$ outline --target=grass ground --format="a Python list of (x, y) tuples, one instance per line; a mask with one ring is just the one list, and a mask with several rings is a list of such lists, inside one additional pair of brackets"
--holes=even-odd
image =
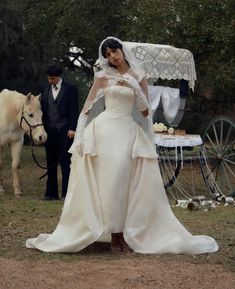
[[(98, 258), (112, 258), (108, 244), (96, 244), (77, 254), (67, 255), (68, 254), (46, 254), (25, 248), (25, 240), (30, 237), (37, 236), (38, 233), (45, 232), (49, 233), (53, 231), (59, 219), (63, 204), (62, 201), (45, 202), (40, 200), (44, 192), (46, 179), (40, 180), (38, 178), (45, 172), (38, 168), (32, 159), (30, 147), (25, 146), (22, 154), (21, 177), (23, 194), (21, 198), (17, 199), (14, 197), (11, 186), (11, 175), (9, 157), (9, 149), (7, 149), (4, 159), (5, 169), (3, 175), (5, 190), (5, 195), (0, 198), (0, 237), (1, 243), (0, 252), (0, 256), (8, 258), (12, 257), (18, 259), (59, 259), (72, 261), (77, 259), (77, 255), (81, 258), (87, 258), (96, 256)], [(210, 257), (204, 255), (196, 258), (193, 262), (205, 262), (221, 264), (231, 269), (235, 268), (235, 229), (234, 206), (224, 206), (220, 203), (217, 207), (207, 211), (191, 211), (177, 207), (173, 207), (174, 213), (193, 234), (204, 234), (213, 236), (218, 241), (220, 248), (218, 253), (210, 255)], [(195, 194), (206, 194), (206, 188), (202, 181), (197, 165), (195, 165), (195, 170), (191, 172), (185, 167), (181, 173), (181, 177), (184, 181), (184, 186), (189, 193), (191, 189), (192, 172), (193, 173)], [(36, 148), (35, 153), (40, 162), (45, 164), (44, 153), (43, 148)], [(178, 256), (178, 258), (189, 258), (186, 256)], [(172, 258), (170, 255), (163, 258)], [(180, 195), (176, 197), (184, 197)]]

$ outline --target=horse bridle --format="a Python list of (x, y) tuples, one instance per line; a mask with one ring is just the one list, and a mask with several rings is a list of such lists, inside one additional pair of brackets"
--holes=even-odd
[[(66, 149), (67, 143), (67, 138), (65, 142), (64, 148), (61, 153), (57, 162), (51, 166), (49, 167), (44, 166), (39, 163), (35, 155), (33, 147), (32, 132), (33, 129), (37, 127), (43, 126), (43, 123), (41, 123), (34, 125), (30, 124), (28, 120), (25, 118), (24, 113), (24, 107), (23, 107), (20, 120), (20, 126), (23, 130), (22, 123), (23, 119), (29, 127), (30, 129), (31, 146), (31, 150), (32, 156), (34, 160), (38, 167), (48, 170), (50, 168), (57, 166), (58, 163), (61, 159)], [(47, 171), (46, 173), (42, 175), (39, 179), (43, 179), (48, 173)]]
[[(35, 125), (30, 124), (30, 122), (25, 118), (24, 113), (24, 106), (23, 106), (21, 114), (20, 122), (19, 124), (22, 129), (23, 129), (22, 124), (23, 119), (28, 126), (29, 126), (30, 130), (30, 136), (31, 150), (33, 158), (35, 162), (39, 167), (43, 169), (47, 169), (47, 167), (45, 167), (39, 164), (39, 163), (36, 158), (33, 148), (33, 144), (32, 131), (33, 129), (44, 125), (42, 124), (44, 123), (40, 123)], [(47, 175), (47, 173), (45, 174), (41, 177), (40, 178), (40, 179)]]
[(30, 129), (30, 136), (32, 139), (32, 131), (33, 129), (38, 127), (43, 126), (43, 123), (36, 124), (34, 125), (30, 124), (30, 122), (25, 118), (24, 113), (24, 106), (23, 106), (21, 114), (20, 123), (21, 124), (19, 124), (22, 129), (23, 129), (22, 124), (23, 119), (29, 127)]

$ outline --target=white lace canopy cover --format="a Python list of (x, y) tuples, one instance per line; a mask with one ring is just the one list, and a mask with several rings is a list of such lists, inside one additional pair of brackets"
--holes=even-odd
[(176, 48), (172, 46), (155, 44), (144, 43), (128, 42), (124, 42), (126, 48), (130, 50), (133, 54), (138, 63), (145, 72), (145, 76), (147, 79), (152, 78), (155, 82), (158, 78), (165, 79), (184, 79), (189, 81), (189, 87), (194, 89), (195, 81), (197, 79), (194, 60), (193, 54), (189, 50)]

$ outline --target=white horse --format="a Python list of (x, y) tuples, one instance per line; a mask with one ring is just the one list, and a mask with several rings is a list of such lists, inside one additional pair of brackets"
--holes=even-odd
[(33, 96), (30, 92), (27, 96), (15, 91), (10, 91), (6, 89), (0, 92), (0, 195), (4, 194), (2, 172), (2, 156), (3, 148), (6, 144), (10, 144), (11, 148), (12, 164), (13, 186), (15, 196), (22, 194), (19, 179), (19, 172), (20, 156), (23, 145), (24, 134), (27, 133), (33, 140), (35, 144), (41, 144), (45, 142), (47, 138), (47, 136), (42, 123), (42, 113), (40, 103), (40, 96)]

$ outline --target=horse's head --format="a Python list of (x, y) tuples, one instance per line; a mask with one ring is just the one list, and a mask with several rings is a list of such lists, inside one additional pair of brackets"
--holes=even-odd
[(26, 96), (26, 98), (22, 112), (20, 123), (21, 128), (32, 138), (35, 144), (44, 144), (47, 139), (47, 134), (42, 123), (42, 114), (40, 102), (40, 95), (36, 96), (35, 96), (30, 93)]

